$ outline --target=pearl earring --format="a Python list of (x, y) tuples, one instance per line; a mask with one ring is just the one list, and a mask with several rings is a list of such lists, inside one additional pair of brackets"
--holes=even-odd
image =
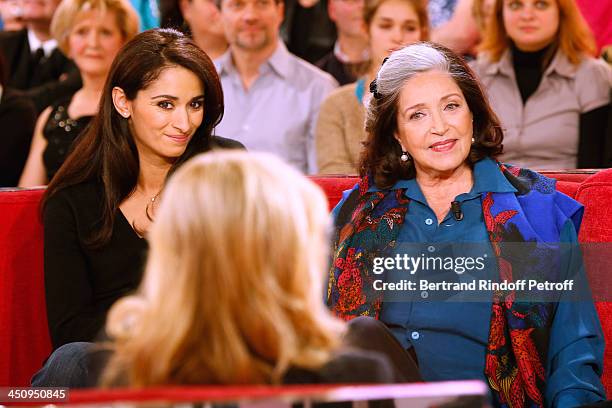
[(475, 143), (475, 139), (473, 136), (471, 139), (472, 144)]
[(403, 151), (401, 157), (400, 155), (400, 160), (403, 162), (407, 162), (409, 160), (409, 156), (407, 152), (405, 151)]

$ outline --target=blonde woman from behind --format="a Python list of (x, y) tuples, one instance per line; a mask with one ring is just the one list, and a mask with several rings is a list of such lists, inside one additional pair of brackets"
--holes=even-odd
[(166, 384), (258, 384), (344, 382), (393, 382), (396, 376), (384, 355), (349, 348), (341, 343), (345, 325), (329, 314), (322, 301), (322, 279), (327, 259), (329, 220), (327, 202), (321, 190), (298, 172), (272, 155), (241, 152), (220, 152), (198, 156), (180, 168), (170, 180), (150, 233), (150, 252), (143, 282), (137, 294), (119, 301), (111, 310), (106, 330), (115, 339), (110, 360), (102, 377), (104, 384), (142, 387)]

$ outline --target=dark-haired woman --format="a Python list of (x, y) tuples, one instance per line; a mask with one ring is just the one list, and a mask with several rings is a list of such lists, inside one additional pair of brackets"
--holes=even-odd
[[(102, 329), (108, 309), (119, 298), (135, 289), (140, 281), (147, 243), (145, 239), (146, 231), (155, 217), (155, 211), (168, 175), (192, 156), (218, 146), (235, 148), (238, 143), (210, 136), (212, 131), (223, 115), (223, 100), (221, 86), (212, 61), (188, 38), (174, 30), (152, 30), (140, 34), (127, 44), (116, 57), (104, 87), (99, 113), (50, 184), (43, 199), (45, 283), (48, 320), (54, 350), (67, 343), (92, 341)], [(51, 384), (40, 378), (38, 384)]]
[[(361, 181), (334, 211), (337, 229), (333, 264), (329, 276), (328, 306), (346, 321), (362, 315), (375, 317), (385, 323), (406, 349), (413, 351), (418, 360), (420, 373), (425, 381), (480, 379), (490, 385), (495, 406), (510, 407), (576, 406), (606, 398), (600, 378), (603, 361), (603, 335), (575, 247), (583, 206), (556, 190), (554, 181), (531, 171), (505, 166), (494, 159), (501, 151), (503, 136), (500, 125), (473, 73), (460, 58), (444, 47), (421, 43), (393, 52), (378, 73), (366, 117), (367, 144), (361, 164)], [(539, 292), (521, 290), (522, 281), (559, 282), (573, 278), (574, 291)], [(505, 281), (516, 288), (508, 291), (498, 284)], [(498, 288), (481, 286), (481, 282), (497, 283)]]

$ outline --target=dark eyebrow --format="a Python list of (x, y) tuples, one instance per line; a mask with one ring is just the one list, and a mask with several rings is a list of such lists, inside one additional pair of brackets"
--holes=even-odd
[[(413, 105), (404, 109), (403, 113), (405, 114), (407, 111), (426, 105), (423, 103), (420, 103)], [(457, 93), (451, 93), (447, 95), (446, 95), (441, 98), (441, 100), (445, 100), (450, 98), (453, 97), (461, 97), (461, 95)]]
[(150, 99), (158, 99), (162, 98), (165, 99), (178, 100), (179, 98), (175, 96), (169, 95), (156, 95), (158, 96), (154, 96)]
[[(153, 99), (169, 99), (175, 101), (179, 100), (179, 98), (175, 96), (169, 95), (164, 95), (166, 94), (162, 95), (157, 95), (150, 98)], [(204, 94), (202, 94), (189, 99), (191, 100), (202, 99), (204, 98)]]

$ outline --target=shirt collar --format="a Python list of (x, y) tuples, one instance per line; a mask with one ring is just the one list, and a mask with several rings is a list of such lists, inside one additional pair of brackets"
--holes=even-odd
[(284, 78), (288, 77), (290, 73), (291, 57), (292, 57), (285, 45), (280, 39), (279, 41), (276, 50), (268, 60), (269, 66), (280, 76)]
[[(566, 55), (563, 52), (557, 51), (551, 62), (545, 71), (544, 76), (546, 76), (554, 72), (564, 77), (573, 78), (576, 72), (576, 66), (570, 62)], [(514, 71), (511, 54), (510, 50), (506, 50), (498, 62), (494, 62), (489, 64), (485, 71), (489, 75), (494, 75), (498, 73), (501, 73), (507, 76), (514, 76)], [(481, 58), (488, 58), (487, 55)]]
[[(499, 167), (499, 163), (490, 158), (485, 157), (474, 164), (473, 174), (474, 178), (474, 184), (468, 196), (476, 195), (489, 192), (502, 193), (514, 193), (518, 191), (506, 178)], [(398, 180), (391, 189), (406, 189), (405, 195), (411, 199), (426, 203), (426, 200), (415, 178), (407, 180)], [(368, 192), (383, 191), (374, 185), (369, 188)]]
[(366, 47), (363, 51), (361, 57), (358, 61), (352, 61), (344, 51), (341, 48), (339, 41), (336, 41), (334, 45), (333, 53), (338, 60), (344, 64), (348, 64), (362, 62), (369, 60), (369, 49)]
[(42, 47), (45, 57), (49, 57), (53, 51), (57, 46), (57, 42), (55, 39), (51, 39), (44, 42), (37, 38), (32, 30), (27, 30), (28, 39), (30, 50), (33, 54), (37, 50)]
[[(284, 78), (288, 77), (290, 73), (291, 63), (291, 55), (282, 41), (279, 40), (275, 51), (274, 52), (263, 65), (269, 66), (275, 73)], [(229, 74), (236, 71), (236, 69), (233, 62), (231, 50), (231, 45), (225, 53), (213, 61), (220, 75)]]
[(567, 57), (564, 52), (557, 51), (550, 64), (543, 75), (547, 75), (555, 71), (558, 75), (566, 77), (571, 79), (575, 77), (577, 66), (571, 63)]

